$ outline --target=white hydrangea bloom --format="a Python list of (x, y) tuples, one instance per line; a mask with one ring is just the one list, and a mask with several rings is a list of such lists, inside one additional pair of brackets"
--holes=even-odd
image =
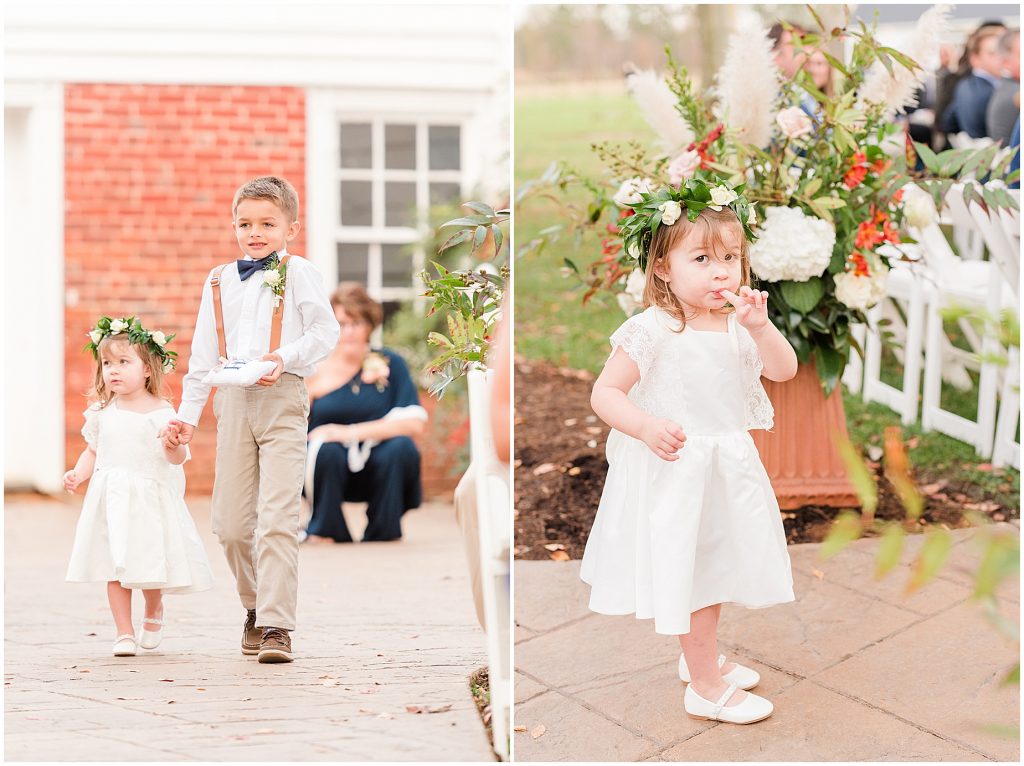
[(758, 239), (750, 245), (750, 262), (753, 272), (762, 280), (773, 282), (785, 280), (804, 281), (823, 274), (829, 263), (835, 243), (835, 230), (831, 224), (817, 217), (805, 215), (798, 207), (767, 207)]

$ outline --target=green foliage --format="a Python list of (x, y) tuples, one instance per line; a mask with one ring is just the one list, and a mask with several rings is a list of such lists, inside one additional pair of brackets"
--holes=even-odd
[[(428, 371), (437, 378), (429, 392), (440, 398), (451, 383), (472, 369), (484, 369), (492, 337), (493, 327), (498, 318), (505, 288), (510, 273), (507, 263), (502, 264), (495, 275), (482, 268), (478, 270), (450, 270), (434, 261), (435, 277), (425, 271), (421, 276), (426, 289), (425, 296), (433, 300), (428, 317), (441, 313), (445, 320), (445, 328), (429, 332), (427, 339), (429, 344), (440, 351), (428, 363)], [(500, 255), (505, 238), (501, 227), (509, 218), (509, 210), (496, 211), (490, 206), (477, 201), (463, 204), (475, 214), (460, 217), (442, 224), (441, 228), (457, 228), (456, 232), (439, 247), (439, 254), (463, 242), (471, 242), (473, 251), (490, 261)]]

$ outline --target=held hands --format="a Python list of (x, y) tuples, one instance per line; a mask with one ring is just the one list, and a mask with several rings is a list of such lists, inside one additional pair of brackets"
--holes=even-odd
[(159, 431), (158, 436), (162, 441), (165, 449), (170, 450), (174, 450), (180, 445), (186, 445), (191, 441), (195, 431), (194, 426), (178, 420), (170, 420), (166, 426)]
[(273, 372), (268, 375), (261, 377), (257, 382), (258, 385), (265, 386), (273, 386), (283, 372), (283, 359), (278, 353), (268, 353), (261, 357), (261, 361), (266, 360), (274, 361), (277, 365)]
[(679, 456), (675, 453), (684, 445), (686, 438), (682, 428), (676, 423), (668, 419), (650, 417), (640, 429), (639, 438), (661, 459), (670, 462), (678, 460)]
[(767, 311), (768, 301), (768, 293), (751, 289), (747, 286), (741, 286), (738, 295), (727, 290), (721, 290), (721, 295), (727, 299), (735, 308), (737, 322), (753, 334), (762, 330), (770, 324)]
[(74, 494), (75, 492), (82, 482), (78, 477), (75, 470), (73, 469), (66, 472), (63, 477), (63, 485), (65, 490), (70, 494)]

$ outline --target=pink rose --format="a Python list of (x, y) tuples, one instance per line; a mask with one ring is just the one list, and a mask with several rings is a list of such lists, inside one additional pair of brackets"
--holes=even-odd
[(808, 134), (813, 130), (813, 123), (808, 115), (800, 107), (790, 107), (779, 112), (776, 118), (777, 123), (786, 137), (792, 139), (799, 138)]
[(699, 153), (695, 150), (690, 150), (676, 157), (669, 165), (667, 170), (669, 177), (670, 183), (675, 186), (692, 177), (701, 164), (701, 159)]

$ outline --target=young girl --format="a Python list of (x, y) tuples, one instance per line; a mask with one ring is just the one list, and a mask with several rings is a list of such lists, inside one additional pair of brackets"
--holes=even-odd
[(717, 654), (716, 632), (722, 602), (757, 608), (793, 601), (792, 578), (779, 506), (747, 429), (772, 427), (773, 410), (759, 376), (782, 382), (796, 375), (796, 352), (767, 318), (766, 293), (750, 289), (747, 244), (754, 215), (746, 200), (726, 185), (699, 176), (679, 187), (641, 194), (621, 229), (626, 248), (645, 272), (644, 311), (629, 318), (611, 337), (612, 352), (594, 386), (591, 402), (595, 412), (612, 427), (607, 446), (609, 473), (581, 566), (581, 578), (592, 586), (589, 608), (602, 614), (636, 614), (637, 618), (655, 620), (655, 632), (678, 636), (680, 645), (679, 676), (688, 683), (683, 706), (692, 717), (749, 724), (768, 717), (774, 708), (768, 700), (745, 691), (760, 681), (757, 673)]
[[(82, 433), (88, 445), (72, 470), (64, 475), (64, 488), (71, 493), (92, 477), (82, 508), (66, 579), (72, 582), (106, 582), (108, 598), (117, 630), (113, 656), (133, 656), (138, 645), (151, 650), (160, 643), (163, 623), (162, 594), (201, 591), (212, 587), (212, 575), (204, 548), (183, 499), (185, 485), (182, 465), (189, 457), (187, 447), (165, 448), (157, 433), (175, 416), (175, 410), (161, 395), (163, 373), (173, 371), (175, 354), (164, 347), (169, 339), (160, 332), (148, 332), (134, 316), (115, 320), (103, 316), (89, 334), (92, 341), (87, 347), (96, 358), (95, 401), (86, 411)], [(145, 612), (138, 640), (134, 632), (131, 613), (132, 589), (143, 589)]]

